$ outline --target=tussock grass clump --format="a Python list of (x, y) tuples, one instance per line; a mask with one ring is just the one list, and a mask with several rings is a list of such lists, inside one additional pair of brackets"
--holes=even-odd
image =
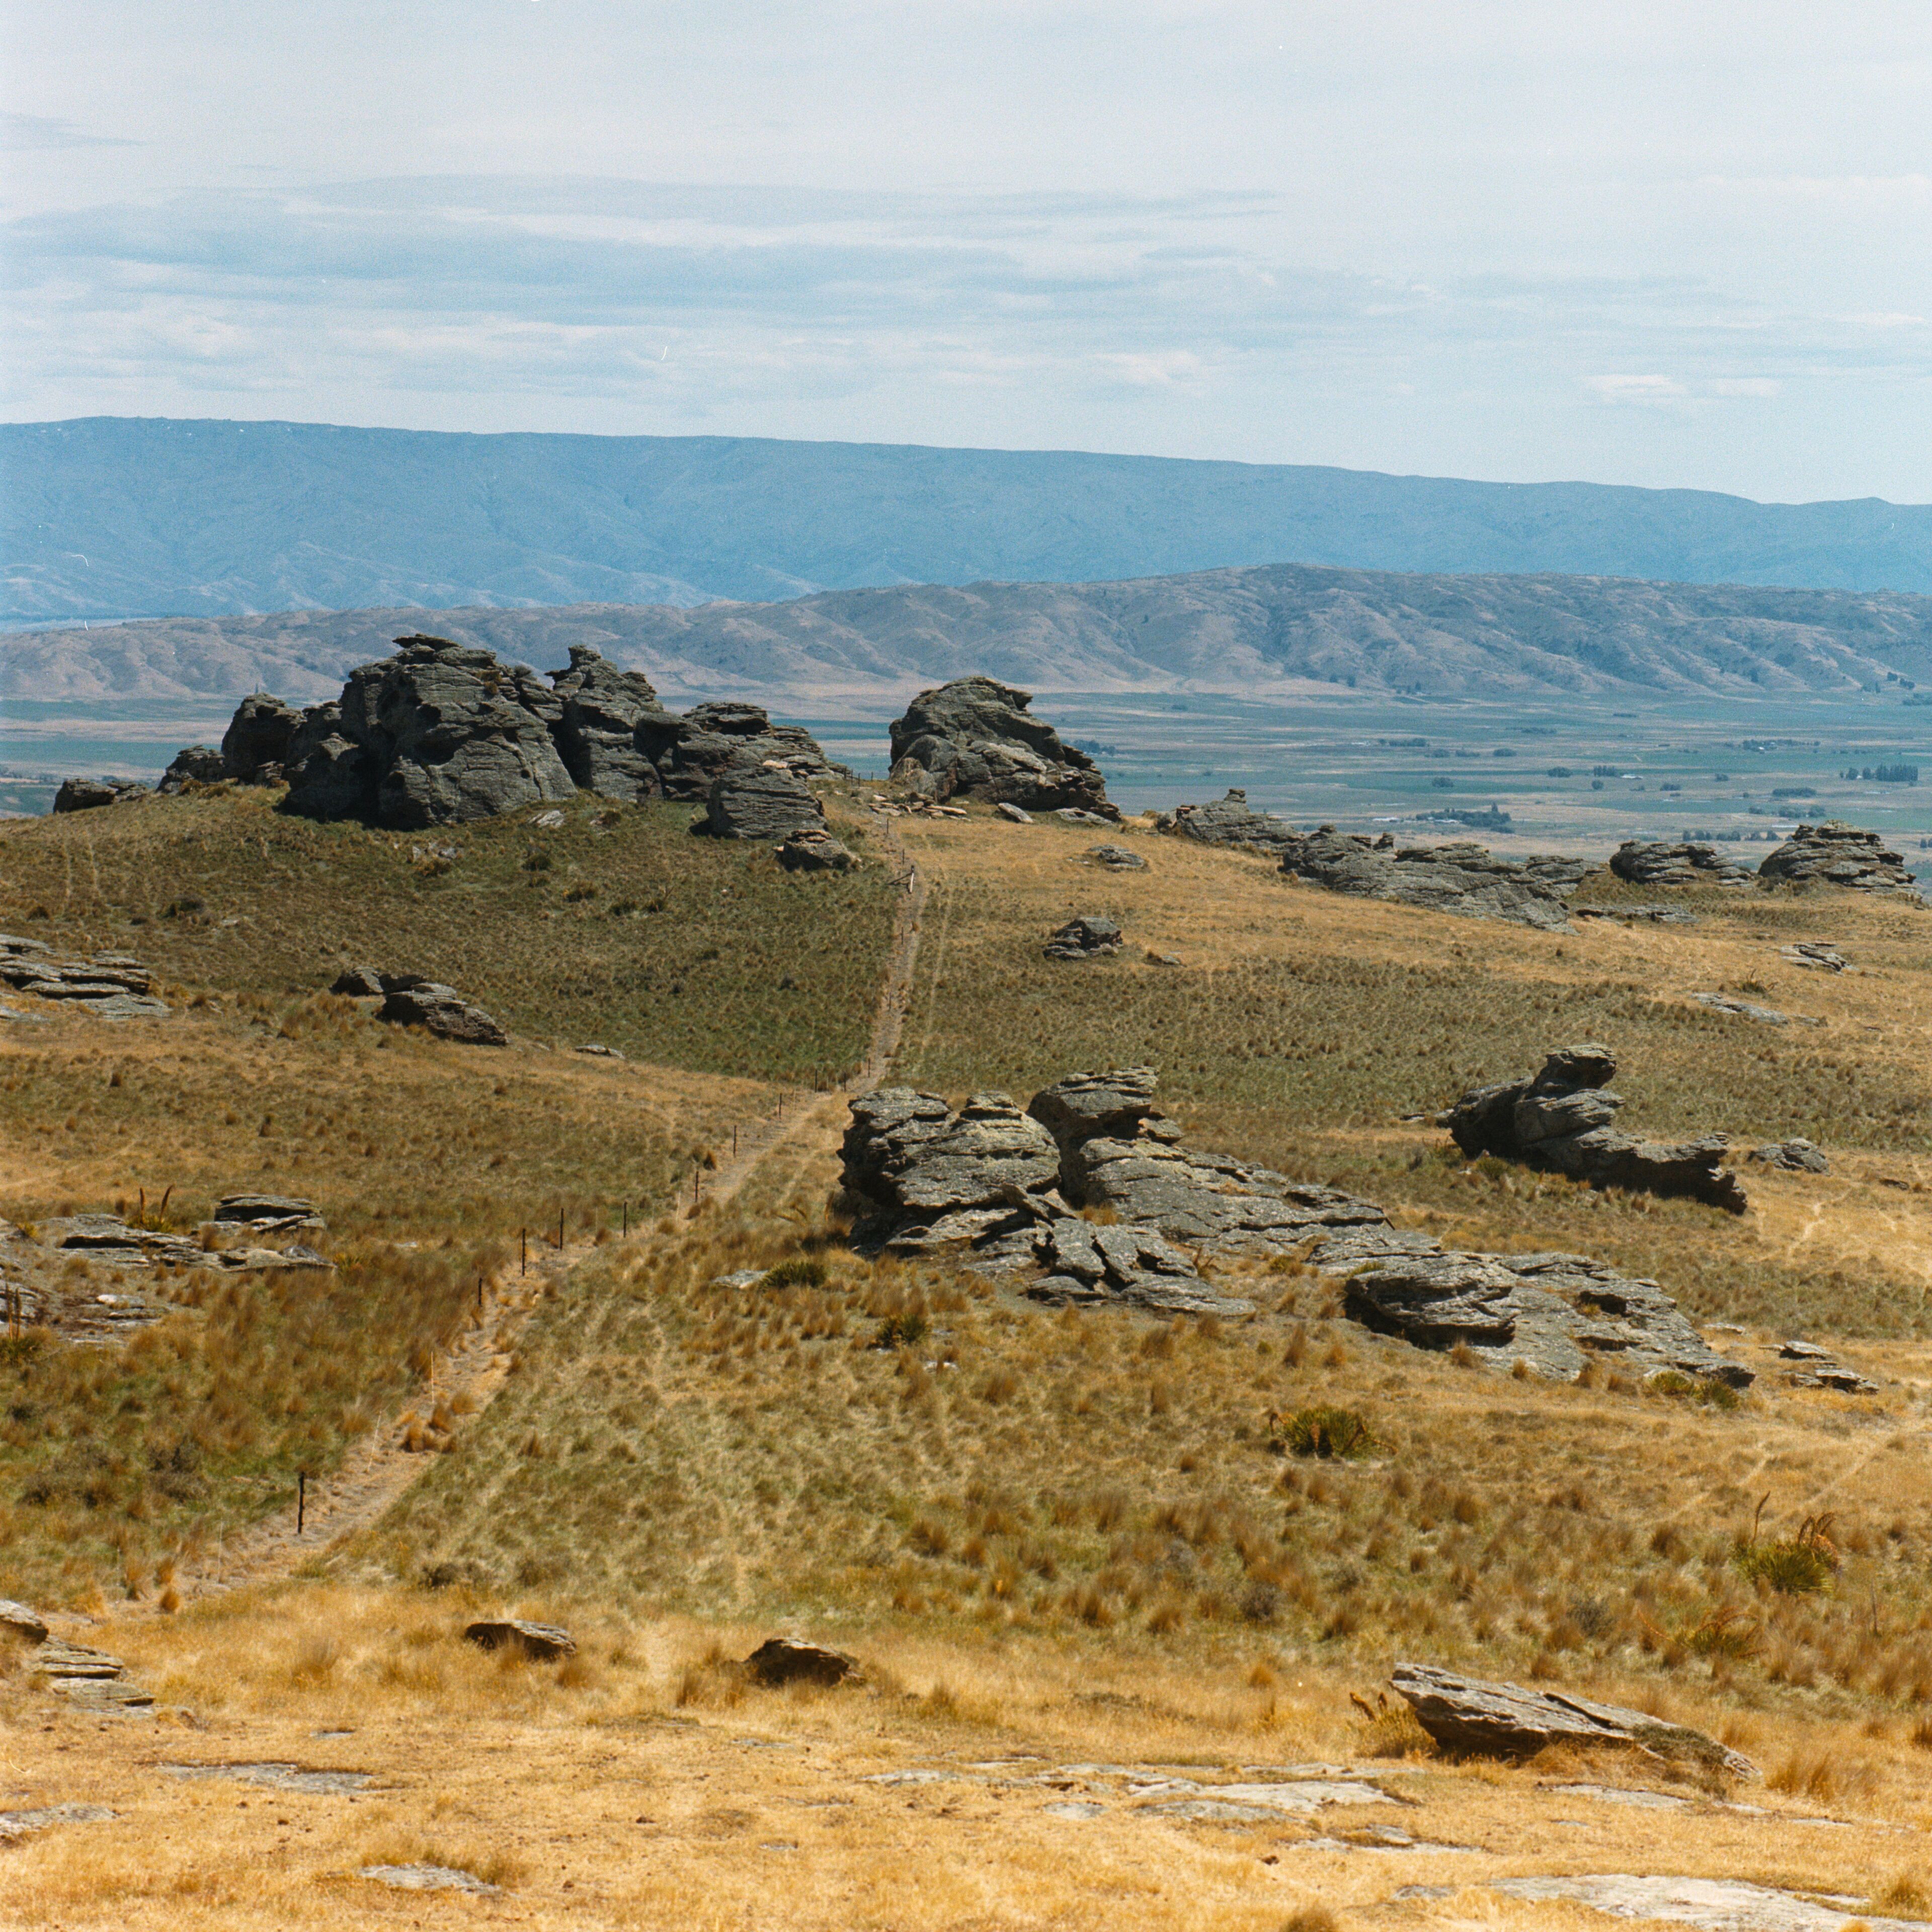
[(1375, 1438), (1367, 1420), (1357, 1410), (1330, 1406), (1318, 1406), (1300, 1409), (1282, 1420), (1281, 1436), (1288, 1450), (1298, 1456), (1358, 1460), (1369, 1455), (1375, 1446)]

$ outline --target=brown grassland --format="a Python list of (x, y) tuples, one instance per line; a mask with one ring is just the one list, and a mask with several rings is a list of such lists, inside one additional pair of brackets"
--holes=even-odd
[[(857, 1064), (882, 967), (888, 896), (784, 898), (794, 950), (844, 976), (844, 1031), (732, 1063), (733, 1012), (714, 1004), (652, 1046), (586, 1005), (580, 1025), (650, 1064), (593, 1066), (524, 1042), (498, 1054), (399, 1036), (310, 991), (327, 920), (288, 883), (273, 949), (241, 963), (197, 928), (175, 956), (70, 899), (48, 936), (131, 946), (208, 1001), (145, 1034), (73, 1019), (0, 1039), (5, 1213), (104, 1204), (170, 1168), (198, 1210), (218, 1184), (282, 1186), (331, 1202), (343, 1265), (328, 1292), (224, 1281), (118, 1352), (46, 1346), (0, 1372), (0, 1595), (43, 1592), (158, 1694), (158, 1722), (99, 1718), (52, 1699), (16, 1659), (0, 1687), (8, 1805), (98, 1802), (120, 1814), (0, 1847), (0, 1916), (22, 1924), (520, 1924), (811, 1927), (1174, 1926), (1315, 1932), (1340, 1922), (1580, 1927), (1592, 1915), (1484, 1890), (1515, 1872), (1660, 1871), (1743, 1877), (1922, 1917), (1932, 1883), (1932, 1482), (1927, 1480), (1929, 916), (1827, 896), (1699, 896), (1700, 926), (1537, 934), (1318, 895), (1250, 859), (1130, 831), (1150, 870), (1096, 876), (1077, 863), (1092, 835), (975, 818), (900, 824), (928, 889), (912, 998), (892, 1077), (946, 1092), (1032, 1089), (1072, 1069), (1150, 1061), (1193, 1138), (1365, 1192), (1459, 1245), (1582, 1250), (1658, 1278), (1760, 1377), (1735, 1405), (1600, 1376), (1576, 1388), (1498, 1377), (1364, 1334), (1294, 1263), (1220, 1270), (1258, 1312), (1226, 1323), (1042, 1309), (949, 1270), (853, 1256), (826, 1213), (843, 1102), (829, 1093), (730, 1202), (676, 1208), (679, 1178), (777, 1078)], [(497, 1394), (380, 1520), (314, 1552), (289, 1579), (158, 1610), (152, 1568), (286, 1498), (287, 1471), (421, 1400), (421, 1362), (460, 1326), (473, 1273), (501, 1269), (519, 1191), (562, 1201), (580, 1237), (626, 1197), (662, 1218), (590, 1246), (535, 1306)], [(1632, 1125), (1819, 1141), (1830, 1177), (1747, 1173), (1748, 1215), (1615, 1196), (1454, 1158), (1418, 1113), (1582, 1037), (1615, 1048)], [(1398, 1658), (1564, 1685), (1703, 1724), (1765, 1766), (1742, 1810), (1642, 1762), (1449, 1761), (1376, 1702)], [(447, 886), (360, 832), (395, 879), (391, 941), (535, 1033), (537, 986), (568, 963), (566, 918), (447, 930)], [(1308, 1760), (1366, 1766), (1407, 1804), (1271, 1824), (1195, 1822), (1138, 1810), (1108, 1765), (1216, 1779)], [(866, 1663), (862, 1690), (760, 1692), (728, 1664), (778, 1628), (834, 1642)], [(0, 922), (81, 860), (84, 819), (0, 832)], [(368, 1791), (321, 1796), (170, 1778), (161, 1763), (280, 1760), (371, 1771)], [(502, 1666), (460, 1642), (466, 1620), (499, 1611), (567, 1622), (582, 1647), (561, 1666)], [(1787, 1388), (1766, 1345), (1802, 1330), (1882, 1384), (1862, 1399)], [(1088, 910), (1120, 918), (1130, 951), (1088, 966), (1042, 961), (1046, 931)], [(386, 1893), (356, 1871), (423, 1858), (500, 1882), (490, 1897)], [(1370, 1438), (1354, 1460), (1296, 1455), (1285, 1419), (1322, 1406), (1360, 1415)], [(717, 946), (775, 904), (742, 854), (694, 859), (746, 896), (707, 914)], [(1694, 991), (1730, 991), (1826, 1023), (1772, 1029), (1694, 1006)], [(1830, 977), (1780, 959), (1792, 938), (1832, 938), (1863, 970)], [(113, 1486), (39, 1489), (102, 1446), (126, 1460)], [(728, 1289), (718, 1276), (784, 1260), (816, 1264), (817, 1281)], [(1656, 1790), (1677, 1809), (1617, 1806), (1562, 1787), (1590, 1780)], [(368, 1108), (398, 1147), (386, 1162), (340, 1130)], [(182, 1498), (156, 1454), (197, 1429)], [(1371, 1827), (1394, 1822), (1436, 1850), (1372, 1850)], [(290, 1100), (230, 1101), (250, 1066)]]

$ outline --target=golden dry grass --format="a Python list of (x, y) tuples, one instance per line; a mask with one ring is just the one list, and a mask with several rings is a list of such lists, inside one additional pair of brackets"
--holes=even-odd
[[(1771, 1766), (1802, 1760), (1805, 1788), (1743, 1789), (1754, 1814), (1640, 1766), (1550, 1754), (1525, 1766), (1362, 1756), (1370, 1732), (1348, 1700), (1365, 1680), (1315, 1664), (1263, 1674), (1238, 1642), (1180, 1667), (1146, 1656), (1084, 1654), (1011, 1630), (943, 1642), (883, 1631), (850, 1640), (869, 1676), (860, 1690), (763, 1691), (742, 1685), (719, 1661), (746, 1654), (766, 1626), (628, 1618), (560, 1595), (526, 1593), (520, 1607), (573, 1623), (581, 1654), (561, 1667), (499, 1662), (459, 1640), (476, 1603), (446, 1594), (308, 1587), (202, 1606), (172, 1622), (123, 1620), (92, 1633), (118, 1648), (167, 1702), (157, 1724), (110, 1723), (68, 1711), (16, 1675), (0, 1686), (14, 1803), (106, 1804), (112, 1821), (50, 1829), (0, 1855), (0, 1916), (19, 1926), (236, 1928), (510, 1922), (547, 1926), (848, 1928), (1110, 1926), (1268, 1932), (1328, 1912), (1343, 1927), (1379, 1922), (1556, 1928), (1580, 1923), (1571, 1909), (1522, 1905), (1484, 1889), (1496, 1876), (1580, 1868), (1740, 1876), (1818, 1893), (1898, 1898), (1915, 1880), (1916, 1837), (1928, 1826), (1921, 1753), (1898, 1730), (1766, 1716), (1731, 1728)], [(1403, 1802), (1340, 1807), (1310, 1819), (1215, 1824), (1150, 1814), (1104, 1766), (1210, 1785), (1257, 1766), (1359, 1763)], [(308, 1795), (169, 1775), (161, 1765), (241, 1760), (373, 1772), (363, 1792)], [(422, 1860), (464, 1867), (504, 1886), (496, 1898), (389, 1893), (356, 1875), (367, 1864)], [(1606, 1804), (1560, 1787), (1592, 1779), (1675, 1793), (1675, 1811)], [(1718, 1702), (1696, 1692), (1654, 1700), (1672, 1718), (1720, 1724)], [(1389, 1853), (1353, 1846), (1388, 1826), (1441, 1850)], [(1444, 1886), (1444, 1897), (1395, 1904), (1399, 1887)], [(878, 1782), (917, 1769), (941, 1773), (938, 1783)], [(1094, 1816), (1058, 1816), (1048, 1806), (1085, 1804)]]

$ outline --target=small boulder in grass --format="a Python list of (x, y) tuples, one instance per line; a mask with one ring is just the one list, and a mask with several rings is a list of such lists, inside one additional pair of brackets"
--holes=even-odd
[(464, 1633), (466, 1640), (490, 1652), (508, 1648), (518, 1651), (526, 1660), (536, 1662), (553, 1662), (574, 1654), (577, 1648), (572, 1634), (561, 1627), (518, 1619), (482, 1620), (469, 1625)]
[(28, 1606), (10, 1600), (0, 1599), (0, 1634), (14, 1636), (30, 1644), (41, 1644), (48, 1636), (48, 1627), (39, 1614)]
[(769, 1639), (744, 1660), (743, 1668), (754, 1682), (774, 1688), (802, 1682), (829, 1688), (859, 1679), (862, 1672), (856, 1658), (827, 1648), (781, 1637)]

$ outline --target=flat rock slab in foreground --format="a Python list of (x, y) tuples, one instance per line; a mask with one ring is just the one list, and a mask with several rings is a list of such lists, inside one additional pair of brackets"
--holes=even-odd
[(489, 1652), (509, 1646), (518, 1650), (530, 1660), (541, 1662), (554, 1661), (574, 1653), (577, 1647), (571, 1634), (561, 1627), (516, 1619), (482, 1620), (469, 1625), (464, 1632), (466, 1640)]
[(800, 1682), (829, 1687), (858, 1679), (862, 1674), (856, 1659), (836, 1650), (782, 1637), (767, 1640), (744, 1660), (743, 1667), (754, 1681), (773, 1688)]
[(358, 1876), (397, 1888), (415, 1890), (454, 1890), (476, 1894), (496, 1894), (500, 1888), (466, 1870), (430, 1864), (396, 1866), (374, 1866), (360, 1869)]
[(1846, 1910), (1787, 1892), (1737, 1880), (1661, 1876), (1606, 1874), (1552, 1877), (1532, 1876), (1490, 1881), (1490, 1888), (1513, 1898), (1528, 1901), (1571, 1900), (1617, 1918), (1675, 1922), (1712, 1932), (1837, 1932), (1858, 1925), (1870, 1932), (1923, 1932), (1923, 1922), (1875, 1916), (1858, 1910)]
[(1481, 1754), (1526, 1758), (1552, 1744), (1628, 1748), (1661, 1760), (1753, 1779), (1759, 1774), (1754, 1765), (1694, 1728), (1670, 1724), (1642, 1712), (1594, 1703), (1566, 1694), (1534, 1690), (1514, 1684), (1472, 1679), (1430, 1666), (1400, 1664), (1392, 1674), (1390, 1687), (1409, 1702), (1424, 1730), (1443, 1748)]

